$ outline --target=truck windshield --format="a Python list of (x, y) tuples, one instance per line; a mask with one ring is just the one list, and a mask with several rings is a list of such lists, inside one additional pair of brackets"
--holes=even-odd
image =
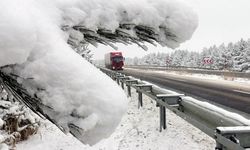
[(112, 59), (114, 62), (118, 62), (123, 61), (123, 57), (119, 56), (120, 57), (113, 57)]

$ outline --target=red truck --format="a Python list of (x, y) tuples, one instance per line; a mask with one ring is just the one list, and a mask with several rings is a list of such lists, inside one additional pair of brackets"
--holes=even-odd
[(110, 52), (106, 54), (105, 55), (105, 67), (109, 69), (116, 70), (122, 70), (124, 65), (124, 57), (122, 56), (122, 52)]

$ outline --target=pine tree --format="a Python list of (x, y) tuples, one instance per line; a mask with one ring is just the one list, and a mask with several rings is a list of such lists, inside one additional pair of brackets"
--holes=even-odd
[(234, 45), (234, 48), (232, 54), (234, 63), (233, 64), (233, 69), (238, 71), (242, 71), (241, 66), (242, 68), (242, 64), (244, 63), (244, 56), (245, 52), (244, 51), (246, 50), (247, 46), (246, 40), (245, 42), (242, 38), (241, 40)]
[[(140, 59), (137, 58), (137, 64), (165, 66), (166, 65), (179, 67), (177, 66), (194, 67), (207, 68), (223, 70), (231, 70), (245, 72), (249, 72), (250, 68), (250, 39), (246, 41), (242, 39), (239, 42), (235, 43), (230, 42), (226, 47), (224, 43), (223, 43), (218, 47), (214, 45), (208, 48), (204, 47), (201, 53), (186, 51), (188, 50), (176, 50), (170, 54), (166, 53), (152, 53), (147, 55)], [(203, 59), (208, 57), (211, 58), (213, 62), (212, 64), (207, 64), (203, 63)]]

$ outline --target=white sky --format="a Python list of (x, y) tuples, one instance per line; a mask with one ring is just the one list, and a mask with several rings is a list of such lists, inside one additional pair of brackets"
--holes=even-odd
[[(246, 39), (250, 38), (250, 0), (182, 0), (193, 8), (197, 13), (199, 17), (199, 25), (192, 38), (181, 45), (178, 49), (186, 49), (192, 51), (201, 51), (203, 47), (208, 47), (215, 44), (219, 45), (222, 43), (236, 42), (242, 38)], [(123, 52), (125, 57), (140, 57), (151, 52), (156, 52), (158, 51), (163, 52), (172, 51), (171, 49), (164, 47), (154, 47), (149, 45), (149, 50), (146, 52), (142, 49), (135, 45), (130, 46), (126, 46), (122, 45), (118, 45), (119, 50)], [(93, 50), (95, 60), (96, 59), (103, 59), (104, 54), (114, 49), (100, 45), (97, 49)]]

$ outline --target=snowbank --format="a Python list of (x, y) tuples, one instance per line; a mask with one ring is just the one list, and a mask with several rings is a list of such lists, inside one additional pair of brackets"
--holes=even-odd
[[(119, 122), (126, 109), (127, 102), (126, 97), (122, 90), (110, 79), (78, 55), (67, 45), (68, 33), (62, 31), (61, 26), (67, 25), (71, 26), (76, 25), (82, 25), (95, 31), (99, 28), (105, 28), (113, 31), (118, 27), (120, 23), (131, 23), (153, 27), (157, 30), (164, 30), (169, 31), (176, 36), (176, 40), (172, 40), (168, 37), (167, 32), (160, 36), (160, 40), (163, 45), (167, 45), (171, 47), (176, 47), (182, 42), (190, 38), (197, 26), (197, 16), (187, 7), (173, 1), (167, 0), (160, 0), (156, 1), (146, 0), (135, 1), (129, 0), (125, 2), (114, 0), (109, 1), (97, 0), (93, 1), (83, 0), (29, 0), (23, 1), (15, 0), (11, 1), (3, 0), (0, 3), (0, 66), (12, 64), (20, 64), (12, 71), (23, 78), (19, 82), (28, 90), (31, 95), (36, 94), (42, 101), (46, 105), (53, 108), (57, 112), (53, 119), (66, 129), (71, 122), (80, 127), (82, 132), (80, 140), (85, 143), (93, 144), (97, 142), (101, 139), (111, 134)], [(76, 113), (80, 118), (71, 117)]]

